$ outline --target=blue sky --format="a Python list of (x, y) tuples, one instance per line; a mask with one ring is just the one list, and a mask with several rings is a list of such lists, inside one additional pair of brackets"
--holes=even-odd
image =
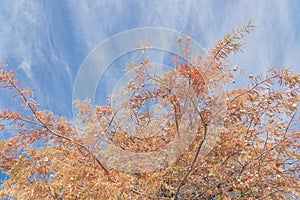
[[(72, 91), (76, 74), (81, 64), (90, 51), (106, 39), (113, 35), (133, 28), (152, 27), (160, 27), (172, 29), (191, 36), (205, 48), (212, 47), (219, 39), (238, 25), (251, 19), (262, 27), (246, 38), (246, 46), (243, 53), (232, 56), (231, 63), (241, 65), (248, 73), (257, 74), (272, 66), (278, 67), (289, 66), (299, 72), (300, 58), (299, 54), (300, 50), (300, 1), (294, 0), (245, 0), (241, 1), (235, 0), (153, 0), (149, 1), (131, 0), (124, 1), (100, 0), (74, 1), (48, 0), (44, 1), (12, 0), (1, 0), (0, 5), (0, 56), (4, 56), (6, 61), (19, 75), (19, 80), (33, 89), (36, 99), (44, 109), (50, 109), (56, 114), (65, 116), (72, 120)], [(14, 103), (0, 90), (0, 107), (13, 107)], [(103, 96), (108, 95), (103, 91)]]

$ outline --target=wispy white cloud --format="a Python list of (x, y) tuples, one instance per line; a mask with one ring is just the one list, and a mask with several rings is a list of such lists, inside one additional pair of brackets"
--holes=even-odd
[[(61, 112), (70, 104), (73, 80), (80, 65), (86, 55), (97, 45), (112, 35), (132, 28), (151, 27), (161, 27), (173, 29), (190, 35), (205, 47), (210, 47), (225, 34), (241, 23), (246, 22), (250, 19), (262, 26), (253, 35), (246, 38), (247, 47), (244, 48), (244, 53), (233, 55), (231, 63), (241, 65), (250, 73), (258, 73), (273, 65), (279, 67), (283, 65), (290, 66), (299, 71), (300, 57), (300, 40), (297, 34), (300, 30), (298, 10), (295, 8), (300, 8), (298, 1), (290, 1), (286, 0), (272, 1), (247, 0), (243, 1), (219, 0), (214, 1), (206, 0), (182, 0), (164, 1), (160, 0), (146, 1), (133, 0), (125, 1), (119, 0), (111, 1), (107, 0), (69, 1), (65, 2), (55, 1), (44, 1), (8, 0), (0, 2), (0, 54), (11, 59), (8, 64), (16, 66), (29, 78), (33, 81), (32, 84), (42, 103), (54, 108), (61, 107)], [(109, 79), (113, 80), (114, 74), (110, 74)]]
[[(34, 31), (31, 32), (33, 25), (34, 27), (38, 23), (37, 21), (39, 13), (38, 5), (32, 1), (30, 2), (23, 0), (19, 1), (1, 1), (0, 16), (1, 29), (0, 33), (1, 39), (1, 43), (0, 43), (2, 51), (8, 51), (10, 54), (12, 49), (17, 50), (13, 54), (19, 55), (23, 55), (23, 48), (17, 48), (21, 45), (30, 45), (30, 39), (35, 35)], [(29, 34), (30, 32), (32, 36)]]
[[(248, 71), (257, 72), (261, 72), (267, 68), (272, 67), (270, 66), (282, 67), (282, 65), (299, 65), (300, 61), (299, 57), (295, 51), (295, 48), (300, 50), (299, 43), (300, 41), (295, 41), (295, 36), (297, 32), (297, 26), (291, 14), (291, 10), (293, 5), (288, 3), (288, 1), (277, 1), (272, 3), (272, 5), (266, 1), (255, 2), (251, 1), (245, 2), (243, 1), (236, 10), (240, 7), (239, 15), (235, 15), (239, 19), (243, 19), (250, 18), (254, 20), (254, 22), (260, 24), (261, 28), (260, 28), (254, 32), (253, 36), (249, 36), (246, 41), (247, 46), (244, 50), (244, 54), (239, 54), (233, 58), (233, 62), (244, 64)], [(227, 12), (232, 20), (235, 16), (234, 12)], [(222, 30), (227, 29), (223, 25)]]
[[(67, 103), (60, 103), (69, 99), (71, 105), (71, 97), (72, 80), (75, 72), (69, 66), (76, 67), (74, 63), (79, 57), (73, 52), (77, 50), (71, 46), (76, 44), (72, 37), (72, 30), (68, 26), (68, 14), (64, 14), (68, 11), (63, 8), (64, 4), (58, 4), (53, 1), (49, 2), (30, 1), (22, 0), (14, 0), (10, 1), (0, 1), (0, 54), (5, 57), (8, 64), (16, 70), (19, 76), (18, 79), (22, 82), (26, 81), (26, 86), (33, 88), (38, 101), (44, 108), (59, 107), (61, 113), (65, 112)], [(69, 98), (66, 96), (69, 92)]]
[(26, 58), (25, 58), (20, 65), (20, 69), (21, 67), (22, 69), (26, 74), (28, 78), (29, 77), (32, 81), (33, 79), (31, 68), (31, 60)]
[[(175, 0), (171, 2), (157, 1), (114, 1), (114, 3), (109, 3), (109, 1), (85, 2), (87, 1), (74, 4), (70, 0), (69, 5), (73, 18), (74, 26), (77, 26), (77, 32), (90, 49), (113, 33), (118, 32), (123, 30), (122, 23), (128, 23), (127, 28), (149, 26), (159, 26), (174, 29), (191, 35), (206, 46), (213, 46), (215, 42), (239, 24), (247, 22), (251, 19), (262, 27), (246, 40), (247, 46), (244, 50), (244, 54), (233, 56), (232, 63), (242, 63), (250, 71), (260, 71), (262, 68), (274, 65), (296, 65), (300, 63), (300, 58), (297, 54), (300, 47), (299, 42), (294, 39), (298, 28), (293, 17), (291, 10), (295, 6), (295, 2), (289, 1), (261, 1), (257, 0), (239, 1), (191, 1)], [(132, 20), (131, 24), (125, 19), (132, 19), (133, 15), (138, 18), (136, 21)]]
[(86, 47), (90, 50), (95, 47), (95, 45), (101, 42), (111, 35), (114, 31), (119, 32), (117, 26), (122, 27), (122, 21), (129, 15), (127, 14), (133, 12), (126, 9), (126, 2), (116, 1), (106, 1), (98, 0), (96, 1), (80, 1), (76, 2), (72, 1), (68, 1), (68, 6), (69, 10), (72, 20), (72, 24), (77, 36), (80, 40), (84, 40)]
[[(294, 70), (299, 70), (296, 65), (300, 65), (300, 58), (297, 53), (300, 52), (300, 41), (296, 37), (299, 27), (296, 20), (293, 15), (295, 11), (292, 10), (297, 4), (291, 1), (262, 1), (258, 0), (232, 1), (184, 0), (164, 1), (159, 0), (147, 1), (85, 1), (77, 2), (69, 1), (68, 5), (74, 29), (78, 38), (84, 42), (87, 52), (91, 50), (110, 36), (128, 29), (146, 27), (161, 27), (173, 29), (184, 33), (190, 35), (204, 46), (208, 48), (214, 46), (217, 40), (221, 39), (223, 36), (242, 23), (247, 23), (250, 19), (261, 26), (254, 34), (246, 37), (245, 42), (244, 52), (232, 56), (231, 65), (238, 65), (249, 73), (256, 74), (264, 72), (269, 67), (274, 66), (278, 68), (284, 66), (292, 66)], [(102, 92), (111, 90), (111, 86), (119, 76), (119, 72), (106, 75), (107, 87)], [(163, 60), (162, 54), (155, 54), (161, 58), (155, 60)]]

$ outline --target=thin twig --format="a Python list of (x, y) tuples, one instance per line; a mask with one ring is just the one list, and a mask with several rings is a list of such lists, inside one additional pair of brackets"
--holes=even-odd
[(207, 124), (204, 124), (204, 137), (200, 144), (199, 145), (197, 149), (196, 155), (195, 155), (193, 160), (187, 172), (178, 185), (174, 195), (174, 198), (172, 199), (176, 200), (178, 199), (177, 197), (179, 193), (181, 188), (186, 180), (193, 170), (195, 164), (199, 155), (203, 144), (206, 138), (207, 132)]
[(33, 114), (36, 119), (40, 123), (39, 125), (44, 128), (48, 131), (53, 135), (60, 138), (64, 139), (71, 142), (87, 151), (91, 156), (104, 171), (108, 177), (110, 181), (116, 182), (115, 180), (111, 179), (110, 175), (109, 177), (109, 172), (104, 166), (98, 158), (85, 146), (84, 145), (77, 142), (73, 139), (55, 132), (44, 123), (38, 116), (35, 109), (30, 103), (26, 97), (16, 85), (13, 81), (14, 80), (9, 80), (9, 82), (14, 89), (16, 90), (28, 107)]
[(255, 88), (264, 83), (279, 76), (279, 74), (278, 74), (276, 75), (275, 75), (258, 83), (256, 83), (253, 87), (242, 93), (238, 95), (231, 100), (222, 107), (216, 112), (217, 113), (213, 115), (210, 121), (216, 116), (229, 105), (234, 101), (242, 96), (243, 96), (254, 90)]

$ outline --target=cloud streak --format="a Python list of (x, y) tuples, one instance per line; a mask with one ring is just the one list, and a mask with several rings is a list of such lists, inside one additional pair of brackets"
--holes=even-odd
[(117, 0), (113, 1), (103, 0), (75, 1), (47, 1), (43, 2), (22, 0), (14, 1), (0, 1), (0, 54), (4, 56), (9, 64), (16, 67), (22, 81), (29, 81), (29, 86), (33, 87), (37, 98), (44, 108), (51, 108), (60, 114), (71, 116), (72, 94), (72, 88), (76, 73), (80, 65), (91, 50), (106, 39), (114, 34), (134, 28), (149, 27), (160, 27), (173, 29), (190, 35), (205, 47), (212, 47), (218, 39), (242, 22), (247, 22), (251, 19), (262, 26), (253, 35), (246, 38), (247, 47), (244, 48), (244, 53), (233, 55), (231, 61), (233, 65), (237, 64), (254, 74), (259, 73), (272, 66), (291, 66), (299, 72), (300, 57), (297, 55), (300, 50), (300, 40), (297, 34), (300, 30), (299, 21), (299, 1), (261, 1), (257, 0), (235, 1), (184, 0), (164, 1), (159, 0), (147, 1), (132, 0), (128, 1)]
[[(233, 58), (233, 63), (243, 63), (249, 71), (261, 71), (265, 67), (269, 67), (273, 65), (280, 67), (284, 64), (289, 65), (296, 65), (300, 63), (300, 59), (297, 53), (300, 47), (300, 41), (296, 37), (298, 27), (296, 23), (292, 10), (296, 5), (297, 1), (276, 1), (271, 4), (267, 1), (205, 1), (186, 1), (178, 0), (171, 3), (165, 3), (161, 1), (152, 1), (148, 2), (140, 1), (129, 1), (130, 3), (122, 1), (117, 1), (112, 5), (105, 1), (91, 2), (82, 2), (79, 4), (68, 3), (73, 17), (73, 24), (77, 24), (77, 31), (82, 39), (86, 42), (87, 47), (90, 49), (103, 40), (116, 32), (124, 30), (123, 23), (128, 23), (127, 28), (149, 26), (159, 26), (174, 29), (191, 35), (199, 41), (205, 46), (210, 47), (219, 39), (233, 28), (242, 23), (247, 22), (251, 19), (256, 23), (262, 25), (259, 30), (247, 39), (247, 46), (245, 49), (245, 53)], [(138, 16), (138, 20), (133, 22), (128, 20)]]

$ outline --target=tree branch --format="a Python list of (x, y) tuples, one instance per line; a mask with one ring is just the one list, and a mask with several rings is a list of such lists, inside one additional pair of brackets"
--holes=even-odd
[[(48, 131), (53, 135), (55, 136), (71, 142), (87, 151), (88, 153), (97, 163), (103, 170), (108, 177), (110, 181), (117, 182), (109, 176), (109, 172), (104, 166), (101, 162), (85, 145), (81, 144), (73, 139), (55, 132), (44, 123), (38, 116), (36, 112), (36, 109), (31, 105), (26, 96), (22, 93), (20, 89), (15, 83), (13, 80), (9, 80), (9, 82), (11, 85), (17, 92), (23, 100), (26, 105), (30, 110), (33, 114), (37, 121), (38, 121), (40, 126), (44, 128)], [(38, 123), (33, 123), (37, 125)]]
[(199, 155), (203, 144), (206, 138), (207, 132), (207, 124), (204, 124), (204, 137), (203, 139), (199, 145), (197, 149), (197, 151), (191, 164), (190, 167), (189, 167), (187, 172), (183, 178), (178, 185), (174, 195), (174, 198), (172, 199), (176, 200), (178, 199), (178, 195), (180, 191), (181, 188), (186, 180), (193, 170), (195, 164)]

